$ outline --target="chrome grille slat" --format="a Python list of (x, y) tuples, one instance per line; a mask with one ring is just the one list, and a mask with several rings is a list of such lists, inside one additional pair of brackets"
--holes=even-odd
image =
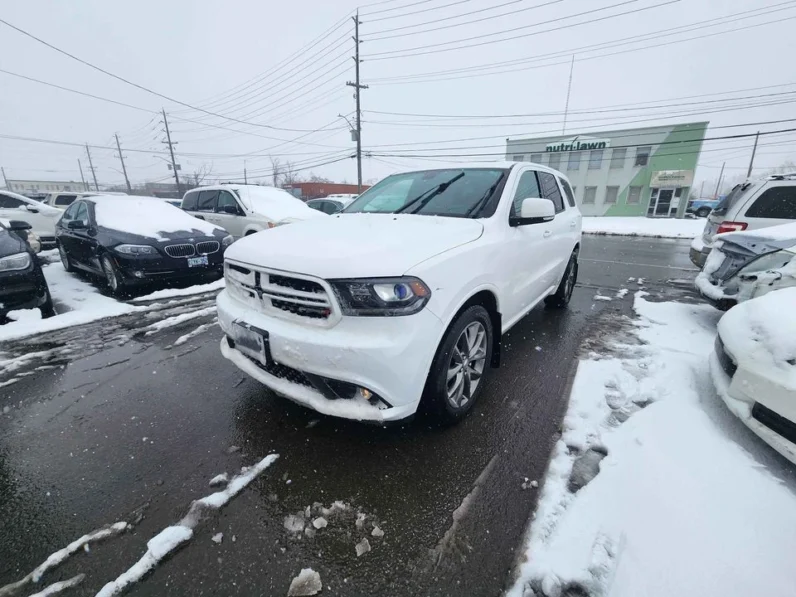
[(170, 257), (177, 258), (185, 258), (193, 256), (195, 253), (195, 248), (193, 244), (184, 243), (182, 244), (178, 244), (170, 245), (166, 246), (164, 250)]
[(282, 295), (277, 295), (263, 291), (262, 295), (278, 301), (289, 302), (294, 304), (320, 308), (329, 308), (329, 304), (328, 301), (320, 302), (315, 302), (304, 299)]
[(306, 292), (298, 290), (294, 290), (284, 286), (269, 284), (263, 284), (261, 281), (260, 288), (266, 293), (274, 295), (278, 298), (289, 297), (296, 297), (308, 300), (322, 301), (328, 305), (328, 300), (325, 293), (310, 292)]
[(217, 241), (203, 241), (196, 244), (196, 252), (201, 255), (206, 255), (214, 253), (220, 250), (220, 243)]

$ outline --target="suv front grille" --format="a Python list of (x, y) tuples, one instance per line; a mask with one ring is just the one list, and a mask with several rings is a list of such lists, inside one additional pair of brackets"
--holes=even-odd
[(331, 295), (322, 281), (299, 275), (290, 275), (226, 262), (227, 289), (237, 298), (264, 311), (276, 314), (289, 314), (304, 318), (323, 321), (330, 320), (334, 311)]
[(218, 251), (220, 247), (219, 241), (204, 241), (196, 244), (196, 252), (200, 255), (206, 255), (214, 253)]
[(165, 252), (171, 257), (175, 258), (190, 257), (195, 254), (195, 249), (194, 245), (185, 243), (186, 244), (181, 244), (169, 245), (165, 247)]

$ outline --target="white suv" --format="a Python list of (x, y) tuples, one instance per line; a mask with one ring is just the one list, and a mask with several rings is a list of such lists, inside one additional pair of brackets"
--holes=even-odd
[(236, 239), (280, 225), (313, 218), (326, 218), (326, 215), (309, 207), (300, 199), (281, 189), (255, 185), (224, 184), (196, 188), (185, 193), (181, 205), (182, 209), (198, 218), (208, 221), (223, 228)]
[(63, 211), (16, 193), (3, 190), (0, 194), (0, 218), (8, 220), (19, 220), (30, 224), (35, 235), (39, 237), (43, 249), (52, 249), (56, 247), (55, 234), (55, 226)]
[(731, 191), (713, 210), (708, 217), (702, 235), (695, 238), (691, 244), (690, 253), (690, 260), (700, 268), (704, 267), (706, 260), (712, 249), (715, 235), (724, 233), (763, 228), (796, 222), (796, 174), (783, 174), (770, 176), (761, 180), (747, 181), (734, 187)]
[(402, 419), (414, 413), (421, 404), (444, 421), (458, 421), (472, 408), (490, 366), (499, 365), (501, 336), (543, 299), (551, 306), (562, 307), (568, 303), (577, 277), (582, 218), (567, 179), (559, 172), (536, 164), (498, 163), (393, 174), (364, 193), (340, 214), (284, 227), (234, 243), (225, 253), (226, 288), (217, 298), (218, 320), (226, 336), (221, 342), (221, 353), (238, 367), (279, 394), (326, 414), (362, 420), (386, 421)]

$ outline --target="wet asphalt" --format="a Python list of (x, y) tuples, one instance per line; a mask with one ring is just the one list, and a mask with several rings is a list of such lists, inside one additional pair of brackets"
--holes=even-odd
[[(207, 482), (218, 473), (234, 473), (272, 452), (281, 457), (221, 511), (201, 521), (192, 539), (129, 591), (130, 595), (286, 595), (292, 577), (309, 566), (321, 574), (324, 595), (498, 595), (508, 586), (540, 488), (522, 489), (525, 479), (541, 481), (560, 426), (578, 356), (596, 343), (615, 318), (632, 317), (632, 294), (641, 288), (663, 301), (688, 296), (694, 275), (686, 241), (590, 236), (583, 242), (578, 286), (567, 311), (534, 310), (505, 337), (502, 368), (494, 370), (473, 413), (456, 427), (438, 428), (420, 416), (405, 424), (384, 428), (324, 417), (274, 395), (219, 356), (220, 331), (215, 325), (179, 346), (176, 338), (214, 320), (210, 315), (147, 336), (147, 325), (167, 317), (213, 305), (213, 295), (165, 301), (147, 311), (0, 345), (0, 360), (28, 354), (24, 366), (0, 376), (0, 382), (18, 381), (0, 388), (0, 587), (23, 577), (53, 552), (93, 529), (121, 520), (135, 523), (132, 531), (93, 545), (47, 575), (36, 588), (85, 572), (85, 581), (65, 594), (92, 595), (142, 557), (150, 538), (184, 516), (192, 501), (213, 492)], [(328, 525), (311, 536), (286, 530), (284, 518), (336, 502), (346, 503), (346, 510), (328, 516)], [(354, 546), (366, 537), (372, 550), (358, 558)], [(371, 536), (374, 524), (384, 532), (383, 538)], [(623, 299), (615, 296), (622, 287), (630, 290)], [(596, 294), (613, 297), (611, 301), (594, 300)], [(223, 532), (221, 544), (210, 538)]]

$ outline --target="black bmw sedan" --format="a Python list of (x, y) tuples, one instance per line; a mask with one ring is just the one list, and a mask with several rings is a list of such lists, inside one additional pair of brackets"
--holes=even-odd
[(79, 269), (103, 276), (112, 292), (119, 293), (132, 286), (159, 281), (167, 283), (185, 278), (217, 278), (223, 276), (223, 251), (234, 240), (224, 229), (196, 218), (163, 200), (149, 197), (100, 195), (88, 197), (76, 201), (66, 210), (56, 226), (56, 240), (63, 266), (68, 271)]
[(27, 241), (27, 233), (31, 228), (30, 224), (20, 221), (0, 220), (0, 322), (4, 321), (9, 311), (15, 310), (39, 308), (44, 318), (54, 315), (53, 306), (48, 287), (36, 254)]

